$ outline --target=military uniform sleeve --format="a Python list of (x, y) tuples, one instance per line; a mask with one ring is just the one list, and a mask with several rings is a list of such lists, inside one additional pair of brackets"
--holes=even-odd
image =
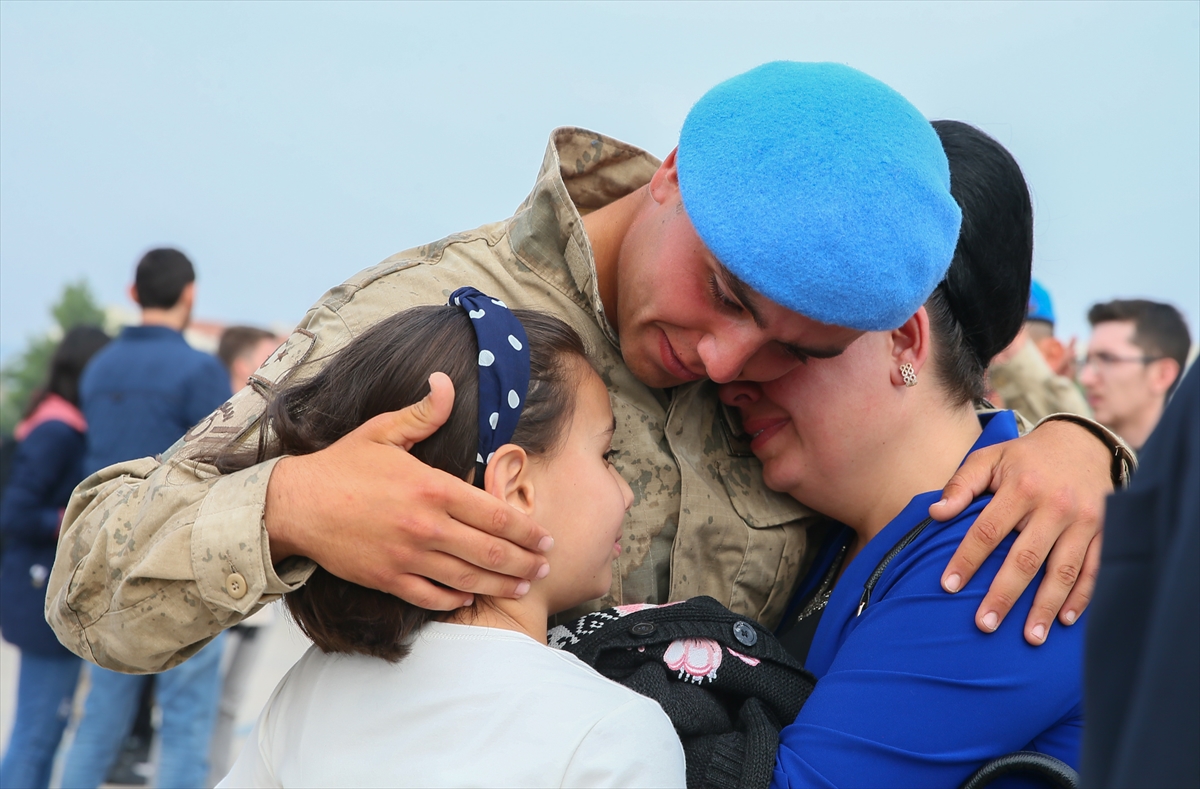
[(117, 464), (92, 475), (77, 488), (66, 511), (46, 601), (46, 617), (62, 643), (78, 655), (108, 669), (130, 673), (157, 672), (186, 660), (219, 633), (305, 581), (315, 567), (311, 561), (295, 557), (273, 567), (263, 517), (267, 484), (276, 459), (224, 476), (211, 465), (194, 460), (236, 441), (247, 447), (257, 445), (259, 422), (271, 389), (289, 377), (312, 374), (332, 352), (349, 340), (349, 333), (336, 312), (320, 307), (311, 312), (305, 322), (240, 391), (196, 425), (160, 459), (143, 459)]
[(1032, 342), (1027, 342), (1011, 360), (993, 365), (989, 372), (993, 386), (1003, 399), (1005, 407), (1018, 412), (1028, 419), (1038, 421), (1051, 414), (1066, 412), (1091, 417), (1091, 411), (1085, 399), (1073, 382), (1066, 378), (1055, 374)]

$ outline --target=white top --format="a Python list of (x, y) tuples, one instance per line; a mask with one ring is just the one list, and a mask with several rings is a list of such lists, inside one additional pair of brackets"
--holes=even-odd
[(233, 767), (218, 787), (685, 787), (683, 747), (659, 704), (607, 679), (569, 653), (549, 648), (525, 635), (507, 630), (434, 622), (425, 625), (414, 639), (410, 654), (397, 664), (370, 657), (325, 654), (312, 646), (276, 687)]

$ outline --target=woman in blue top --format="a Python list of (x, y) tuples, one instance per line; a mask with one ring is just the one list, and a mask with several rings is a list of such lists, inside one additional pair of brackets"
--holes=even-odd
[(32, 398), (24, 420), (16, 427), (17, 448), (0, 515), (5, 547), (0, 571), (0, 624), (4, 639), (17, 647), (21, 652), (15, 721), (0, 770), (0, 787), (48, 787), (53, 759), (67, 721), (82, 662), (59, 643), (44, 617), (47, 578), (54, 561), (59, 527), (72, 490), (82, 480), (86, 422), (79, 409), (79, 378), (88, 360), (110, 339), (99, 328), (83, 326), (71, 329), (58, 346), (50, 364), (48, 384)]
[(971, 451), (1018, 437), (1013, 412), (976, 415), (974, 404), (982, 396), (987, 362), (1013, 340), (1023, 321), (1029, 291), (1032, 250), (1032, 214), (1027, 188), (1016, 162), (997, 142), (964, 123), (936, 122), (950, 164), (952, 192), (963, 208), (963, 227), (950, 271), (923, 308), (895, 331), (866, 333), (837, 358), (812, 360), (776, 382), (723, 386), (722, 400), (739, 408), (768, 483), (844, 525), (831, 528), (814, 567), (802, 582), (778, 634), (819, 680), (797, 720), (782, 731), (773, 786), (958, 786), (987, 760), (1018, 750), (1038, 750), (1077, 767), (1080, 741), (1082, 627), (1064, 628), (1040, 647), (1029, 646), (1020, 627), (1032, 605), (1035, 582), (1019, 599), (1010, 618), (989, 635), (973, 626), (974, 613), (1015, 538), (1010, 534), (965, 588), (953, 596), (943, 593), (940, 580), (946, 564), (990, 496), (982, 496), (959, 517), (943, 524), (928, 518), (944, 482)]

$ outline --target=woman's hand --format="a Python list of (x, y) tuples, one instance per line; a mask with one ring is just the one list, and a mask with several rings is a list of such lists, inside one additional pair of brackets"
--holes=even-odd
[(942, 576), (942, 587), (952, 593), (962, 589), (985, 559), (1013, 529), (1021, 531), (977, 612), (976, 625), (987, 633), (996, 630), (1044, 562), (1047, 569), (1025, 624), (1025, 638), (1033, 646), (1043, 643), (1056, 616), (1066, 626), (1076, 622), (1093, 595), (1099, 565), (1104, 499), (1113, 489), (1110, 473), (1112, 458), (1106, 446), (1084, 428), (1062, 421), (1046, 423), (1022, 438), (974, 452), (944, 488), (943, 499), (930, 507), (930, 517), (946, 521), (962, 512), (974, 498), (991, 489), (995, 497), (976, 519)]
[(431, 392), (424, 400), (400, 411), (378, 415), (325, 449), (309, 455), (284, 458), (277, 464), (269, 480), (265, 518), (273, 563), (293, 555), (305, 556), (340, 578), (392, 594), (425, 609), (450, 610), (469, 604), (475, 594), (520, 598), (530, 587), (529, 581), (547, 576), (550, 567), (543, 554), (554, 542), (544, 529), (526, 515), (456, 477), (423, 464), (409, 453), (414, 444), (434, 433), (449, 417), (454, 395), (452, 381), (440, 372), (430, 377)]

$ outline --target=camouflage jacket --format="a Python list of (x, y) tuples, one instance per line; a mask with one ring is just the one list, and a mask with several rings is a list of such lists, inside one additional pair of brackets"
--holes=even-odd
[(1055, 374), (1040, 353), (1035, 343), (1028, 341), (1009, 361), (993, 364), (989, 371), (990, 379), (993, 387), (1003, 400), (1004, 407), (1014, 410), (1033, 422), (1037, 422), (1052, 414), (1071, 413), (1091, 418), (1091, 410), (1081, 392), (1070, 379)]
[(158, 671), (183, 661), (217, 634), (305, 581), (315, 565), (298, 557), (272, 565), (262, 516), (273, 460), (226, 476), (189, 458), (230, 441), (256, 442), (266, 397), (285, 375), (310, 376), (337, 350), (381, 318), (416, 304), (442, 304), (458, 286), (473, 285), (515, 307), (545, 310), (565, 319), (582, 335), (608, 388), (617, 422), (615, 464), (635, 492), (612, 590), (595, 608), (622, 603), (659, 603), (707, 594), (741, 614), (772, 626), (778, 621), (800, 570), (811, 513), (789, 498), (765, 489), (757, 460), (737, 442), (710, 383), (699, 382), (667, 391), (643, 386), (623, 364), (616, 335), (603, 314), (590, 247), (580, 217), (646, 184), (660, 163), (644, 151), (588, 131), (564, 127), (553, 133), (534, 189), (511, 218), (391, 256), (326, 293), (244, 389), (199, 424), (161, 458), (130, 461), (100, 471), (80, 484), (67, 510), (46, 604), (47, 618), (64, 644), (79, 656), (125, 673)]

